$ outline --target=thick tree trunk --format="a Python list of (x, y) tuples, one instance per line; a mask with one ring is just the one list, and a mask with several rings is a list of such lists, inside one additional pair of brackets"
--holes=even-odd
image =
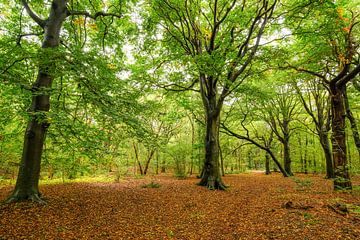
[(288, 175), (293, 176), (293, 174), (291, 168), (291, 162), (290, 149), (289, 140), (286, 136), (285, 139), (284, 143), (283, 141), (283, 146), (284, 150), (283, 152), (284, 168)]
[(325, 156), (326, 166), (326, 178), (331, 179), (335, 177), (334, 172), (333, 162), (332, 155), (331, 151), (330, 144), (327, 131), (321, 131), (319, 135), (321, 147), (322, 147)]
[(334, 185), (334, 190), (348, 189), (352, 188), (349, 172), (347, 158), (346, 146), (345, 123), (345, 118), (346, 116), (344, 102), (344, 96), (342, 90), (336, 87), (331, 87), (331, 96), (332, 118), (332, 148), (335, 174)]
[[(47, 129), (49, 125), (47, 118), (47, 114), (50, 108), (50, 92), (56, 67), (54, 61), (56, 60), (55, 51), (43, 51), (39, 52), (41, 61), (39, 65), (38, 75), (36, 81), (32, 87), (33, 98), (29, 111), (31, 118), (28, 123), (25, 134), (24, 139), (23, 151), (17, 180), (15, 188), (13, 192), (7, 200), (7, 202), (11, 202), (28, 199), (38, 202), (43, 202), (38, 187), (40, 172), (41, 158)], [(53, 0), (49, 16), (44, 27), (44, 39), (42, 45), (42, 49), (55, 49), (59, 44), (60, 31), (63, 22), (67, 16), (66, 6), (67, 0)]]
[(206, 186), (210, 189), (219, 189), (224, 190), (226, 187), (222, 181), (221, 176), (219, 162), (219, 125), (220, 115), (218, 114), (215, 115), (211, 113), (207, 113), (206, 124), (205, 149), (205, 160), (202, 173), (201, 180), (199, 183), (200, 186)]

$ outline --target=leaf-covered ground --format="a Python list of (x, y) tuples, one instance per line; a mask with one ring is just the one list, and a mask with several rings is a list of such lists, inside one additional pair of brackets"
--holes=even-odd
[[(223, 181), (230, 186), (229, 191), (210, 191), (195, 185), (198, 180), (194, 178), (179, 180), (167, 176), (123, 180), (119, 183), (74, 183), (42, 186), (41, 189), (49, 204), (41, 206), (24, 202), (20, 203), (0, 206), (0, 239), (196, 239), (340, 239), (360, 239), (360, 216), (353, 212), (360, 209), (360, 190), (351, 193), (334, 193), (330, 181), (324, 179), (320, 176), (302, 176), (295, 178), (284, 178), (277, 174), (267, 176), (257, 173), (226, 176)], [(3, 187), (0, 191), (0, 199), (5, 199), (12, 187)], [(160, 183), (160, 188), (142, 188), (143, 185), (152, 182)], [(355, 185), (359, 185), (360, 179), (354, 178)]]

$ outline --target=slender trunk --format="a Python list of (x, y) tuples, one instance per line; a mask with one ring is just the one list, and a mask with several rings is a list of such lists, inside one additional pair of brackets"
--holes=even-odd
[(334, 190), (345, 189), (351, 189), (352, 187), (349, 172), (347, 158), (346, 145), (345, 122), (345, 115), (346, 117), (344, 102), (344, 98), (342, 90), (335, 86), (331, 88), (331, 96), (332, 118), (332, 148), (335, 174), (334, 185)]
[(165, 173), (166, 171), (166, 161), (164, 157), (161, 165), (161, 173)]
[(334, 170), (332, 156), (329, 139), (328, 136), (328, 132), (326, 131), (321, 131), (319, 135), (321, 147), (322, 147), (324, 153), (326, 164), (326, 178), (332, 179), (333, 177), (334, 179)]
[(194, 157), (194, 151), (195, 135), (195, 128), (194, 123), (191, 118), (192, 117), (189, 117), (191, 126), (191, 157), (190, 168), (189, 175), (191, 176), (193, 173)]
[(303, 154), (302, 143), (301, 138), (302, 137), (298, 136), (298, 140), (299, 148), (298, 146), (299, 150), (300, 159), (301, 167), (301, 172), (304, 172), (304, 161)]
[(222, 176), (225, 176), (224, 163), (224, 162), (221, 146), (219, 142), (219, 150), (220, 158), (221, 172)]
[(357, 126), (356, 120), (354, 117), (350, 108), (350, 105), (348, 100), (347, 93), (346, 89), (345, 88), (344, 95), (345, 105), (346, 111), (346, 115), (350, 122), (350, 126), (352, 131), (353, 136), (355, 145), (357, 149), (359, 158), (360, 160), (360, 137)]
[(267, 153), (265, 155), (265, 170), (266, 168), (265, 174), (268, 175), (271, 173), (270, 168), (270, 155), (271, 154)]
[(138, 165), (139, 169), (141, 175), (145, 175), (144, 174), (141, 163), (139, 159), (138, 151), (137, 147), (135, 143), (133, 143), (134, 152), (135, 152), (136, 161)]
[(156, 175), (160, 174), (159, 173), (159, 151), (157, 151), (156, 154)]
[(25, 132), (22, 156), (17, 180), (15, 188), (13, 192), (7, 200), (7, 202), (20, 201), (18, 200), (29, 199), (38, 202), (43, 202), (38, 187), (42, 153), (47, 130), (50, 124), (47, 119), (47, 114), (50, 108), (50, 92), (56, 68), (55, 63), (56, 58), (55, 54), (55, 50), (49, 51), (44, 49), (54, 49), (59, 46), (60, 38), (60, 33), (62, 24), (66, 17), (66, 5), (67, 1), (63, 0), (54, 0), (51, 7), (49, 16), (44, 27), (44, 38), (39, 58), (43, 61), (39, 63), (39, 68), (37, 78), (32, 87), (32, 100), (29, 112), (31, 117), (29, 121)]
[(285, 138), (285, 142), (284, 140), (283, 145), (284, 150), (283, 153), (284, 167), (286, 172), (291, 176), (293, 176), (293, 174), (291, 168), (291, 164), (290, 149), (289, 140), (286, 136)]
[(145, 175), (146, 175), (149, 167), (150, 162), (155, 152), (155, 149), (151, 149), (153, 150), (150, 150), (149, 156), (148, 156), (145, 167), (143, 173)]
[(307, 162), (308, 154), (308, 136), (306, 136), (305, 146), (305, 150), (304, 159), (303, 158), (304, 162), (304, 173), (307, 174), (308, 174), (308, 168), (307, 164), (308, 160)]

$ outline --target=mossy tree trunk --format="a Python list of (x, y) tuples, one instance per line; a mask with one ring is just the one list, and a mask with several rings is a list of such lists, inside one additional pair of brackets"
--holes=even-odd
[(351, 189), (352, 187), (349, 172), (349, 168), (347, 158), (346, 146), (345, 123), (345, 118), (346, 116), (344, 100), (343, 88), (339, 88), (333, 85), (331, 89), (331, 96), (332, 118), (332, 148), (334, 163), (334, 172), (335, 176), (334, 183), (334, 189)]

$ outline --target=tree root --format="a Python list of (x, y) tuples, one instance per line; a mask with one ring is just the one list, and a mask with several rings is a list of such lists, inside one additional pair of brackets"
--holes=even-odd
[(290, 209), (296, 209), (307, 210), (315, 207), (308, 205), (303, 205), (299, 204), (295, 205), (292, 201), (289, 201), (282, 205), (283, 208)]
[(225, 190), (229, 187), (227, 186), (221, 181), (216, 180), (216, 181), (207, 179), (209, 180), (202, 179), (198, 184), (200, 186), (204, 186), (208, 188), (210, 190)]
[(14, 194), (8, 197), (4, 202), (6, 204), (23, 201), (29, 200), (29, 201), (43, 205), (46, 205), (46, 201), (43, 200), (40, 196), (40, 194), (36, 193), (32, 193), (24, 195)]
[(349, 210), (345, 204), (337, 203), (333, 205), (327, 204), (329, 205), (325, 205), (336, 213), (342, 215), (342, 216), (346, 216), (349, 212)]

